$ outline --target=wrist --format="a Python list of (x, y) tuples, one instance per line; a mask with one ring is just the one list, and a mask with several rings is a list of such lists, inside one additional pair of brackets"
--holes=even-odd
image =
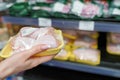
[(4, 80), (4, 78), (8, 77), (10, 75), (11, 69), (6, 67), (6, 64), (4, 67), (3, 63), (0, 63), (0, 80)]

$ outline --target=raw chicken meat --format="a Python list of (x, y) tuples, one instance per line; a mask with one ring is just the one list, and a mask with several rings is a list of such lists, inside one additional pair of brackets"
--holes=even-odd
[(94, 39), (88, 36), (83, 36), (85, 35), (81, 36), (77, 39), (75, 40), (74, 45), (74, 46), (83, 47), (89, 47), (89, 48), (95, 45), (97, 45), (97, 40)]
[(50, 48), (55, 48), (59, 46), (59, 39), (58, 41), (55, 31), (54, 33), (55, 29), (51, 27), (43, 28), (37, 28), (25, 27), (23, 28), (22, 28), (18, 34), (12, 39), (11, 43), (12, 45), (12, 49), (14, 50), (13, 53), (19, 52), (24, 50), (29, 49), (34, 46), (37, 45), (42, 44), (46, 44), (50, 46)]
[(120, 43), (120, 33), (111, 33), (110, 36), (111, 41), (114, 43)]
[(75, 55), (76, 59), (80, 60), (84, 60), (88, 61), (97, 62), (99, 54), (99, 53), (96, 49), (86, 48), (79, 48), (73, 51), (73, 52)]

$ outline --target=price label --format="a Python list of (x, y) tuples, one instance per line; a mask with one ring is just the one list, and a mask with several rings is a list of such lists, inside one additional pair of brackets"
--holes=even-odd
[(82, 30), (94, 31), (94, 21), (80, 21), (79, 24), (79, 29)]
[(25, 0), (16, 0), (17, 3), (25, 2)]
[(39, 18), (38, 21), (38, 25), (40, 26), (51, 27), (52, 26), (52, 22), (51, 19), (45, 18)]

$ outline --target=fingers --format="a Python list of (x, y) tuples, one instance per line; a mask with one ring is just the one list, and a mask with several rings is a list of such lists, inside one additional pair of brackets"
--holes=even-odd
[(37, 53), (39, 53), (49, 48), (49, 46), (44, 44), (42, 44), (40, 45), (34, 46), (32, 49), (26, 50), (22, 52), (18, 53), (20, 55), (25, 58), (28, 58), (32, 56)]
[(51, 60), (54, 56), (55, 55), (51, 55), (49, 56), (39, 57), (35, 58), (37, 57), (27, 60), (29, 61), (26, 61), (26, 64), (30, 64), (29, 69), (37, 66), (40, 64), (44, 63)]

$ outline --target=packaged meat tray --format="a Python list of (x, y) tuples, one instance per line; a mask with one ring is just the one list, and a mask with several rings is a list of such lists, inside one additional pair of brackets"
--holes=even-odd
[(120, 34), (118, 33), (109, 33), (107, 36), (107, 47), (106, 48), (108, 53), (114, 55), (120, 55), (120, 39), (119, 41), (120, 37)]
[(9, 57), (13, 54), (15, 54), (19, 52), (24, 51), (24, 50), (32, 48), (34, 46), (41, 44), (46, 44), (50, 46), (50, 48), (43, 52), (37, 54), (34, 56), (45, 56), (53, 54), (56, 54), (63, 48), (64, 44), (62, 35), (62, 31), (61, 30), (57, 30), (51, 27), (41, 28), (39, 28), (25, 27), (21, 29), (18, 34), (14, 36), (10, 39), (6, 45), (2, 50), (0, 54), (1, 57), (5, 58)]
[(110, 33), (110, 41), (113, 43), (120, 43), (120, 33)]
[(107, 46), (107, 51), (109, 54), (116, 55), (120, 55), (120, 44), (118, 44), (108, 43)]
[(94, 49), (98, 48), (98, 44), (97, 39), (95, 39), (89, 36), (81, 35), (82, 36), (78, 36), (80, 37), (76, 39), (73, 44), (73, 48), (85, 47), (88, 48), (94, 48)]
[(97, 39), (99, 37), (99, 33), (94, 31), (82, 31), (78, 30), (77, 33), (78, 35), (82, 35), (89, 36), (95, 39)]
[(70, 39), (64, 37), (64, 46), (62, 50), (54, 57), (54, 59), (59, 60), (65, 60), (63, 61), (68, 60), (69, 57), (71, 53), (71, 48), (72, 50), (71, 46), (72, 48), (72, 43)]
[(70, 56), (71, 51), (64, 49), (62, 49), (54, 58), (54, 59), (59, 60), (68, 60), (69, 54)]
[(81, 63), (92, 65), (96, 65), (100, 64), (100, 51), (96, 49), (88, 48), (78, 48), (74, 50), (73, 51), (70, 57), (71, 59), (70, 60)]
[(75, 40), (76, 38), (77, 40), (77, 32), (74, 30), (62, 30), (63, 32), (63, 36), (69, 39)]

